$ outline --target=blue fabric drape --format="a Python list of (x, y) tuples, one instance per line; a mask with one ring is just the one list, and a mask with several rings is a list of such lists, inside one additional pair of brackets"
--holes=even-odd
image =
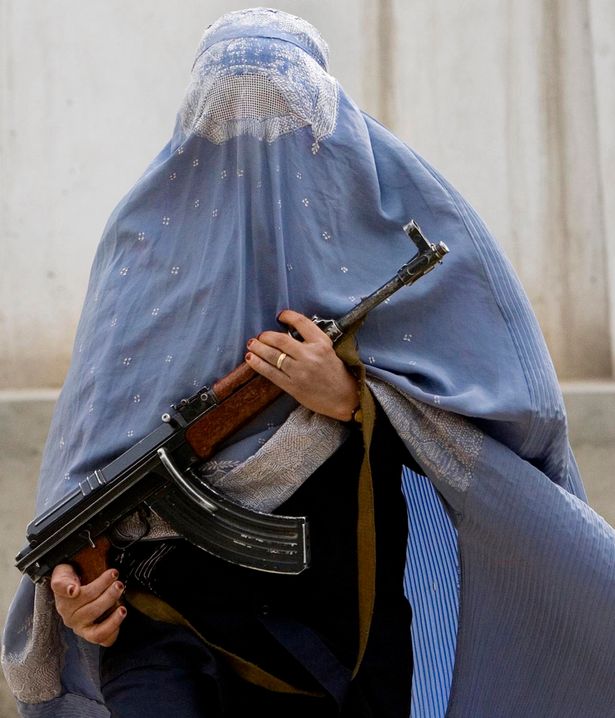
[[(614, 686), (594, 686), (593, 676), (614, 678), (612, 610), (614, 532), (584, 504), (583, 488), (569, 448), (563, 403), (553, 366), (532, 310), (509, 262), (469, 204), (423, 159), (358, 108), (327, 71), (328, 52), (320, 34), (302, 20), (277, 11), (259, 9), (228, 14), (207, 30), (197, 53), (190, 86), (171, 139), (111, 215), (95, 257), (69, 372), (54, 414), (41, 469), (37, 511), (50, 506), (86, 477), (153, 429), (169, 405), (228, 372), (243, 359), (246, 339), (276, 325), (275, 316), (285, 307), (329, 317), (342, 314), (391, 275), (414, 251), (401, 227), (413, 217), (432, 242), (444, 241), (451, 249), (442, 267), (374, 310), (358, 333), (359, 351), (369, 375), (422, 405), (466, 420), (481, 437), (472, 468), (453, 492), (445, 472), (425, 470), (432, 482), (407, 472), (403, 485), (409, 508), (411, 541), (405, 589), (416, 607), (414, 647), (418, 661), (413, 718), (454, 717), (588, 718), (613, 715)], [(62, 670), (62, 696), (37, 703), (21, 701), (23, 716), (107, 715), (91, 673), (83, 670), (85, 653), (95, 662), (95, 649), (85, 647), (64, 630), (67, 651)], [(284, 420), (295, 404), (285, 397), (249, 424), (217, 458), (236, 463), (253, 454)], [(25, 651), (34, 599), (32, 586), (24, 580), (13, 605), (4, 636), (5, 667)], [(552, 597), (564, 630), (578, 625), (540, 672), (528, 657), (549, 655), (536, 641), (553, 639), (557, 626), (541, 632), (550, 615)], [(513, 645), (517, 659), (514, 670), (497, 662)], [(434, 441), (418, 427), (413, 439), (418, 447)], [(604, 615), (595, 616), (589, 598), (603, 605)], [(571, 553), (571, 534), (584, 549)], [(442, 506), (441, 495), (447, 500), (453, 522)], [(566, 685), (575, 686), (576, 697), (566, 695)]]

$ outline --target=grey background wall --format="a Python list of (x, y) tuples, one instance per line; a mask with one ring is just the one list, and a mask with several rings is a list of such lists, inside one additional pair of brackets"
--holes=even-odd
[[(615, 5), (611, 0), (352, 0), (291, 0), (274, 5), (303, 16), (320, 28), (331, 48), (331, 70), (353, 98), (442, 171), (472, 202), (507, 251), (529, 295), (549, 344), (565, 395), (574, 448), (594, 507), (615, 523), (615, 489), (611, 481), (615, 450), (615, 197), (615, 138), (610, 121), (615, 114)], [(18, 576), (11, 567), (31, 511), (40, 454), (57, 390), (63, 381), (95, 247), (111, 209), (167, 140), (187, 82), (193, 55), (203, 29), (223, 12), (246, 5), (227, 1), (172, 0), (0, 0), (0, 478), (1, 486), (0, 621), (4, 616)], [(0, 697), (0, 717), (14, 715), (10, 701)]]

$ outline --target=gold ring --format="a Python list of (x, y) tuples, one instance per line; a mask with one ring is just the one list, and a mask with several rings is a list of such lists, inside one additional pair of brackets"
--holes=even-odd
[(281, 370), (283, 362), (287, 356), (287, 354), (283, 352), (281, 352), (277, 360), (276, 365), (277, 370)]

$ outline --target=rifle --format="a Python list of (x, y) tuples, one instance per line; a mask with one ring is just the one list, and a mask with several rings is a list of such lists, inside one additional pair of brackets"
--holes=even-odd
[[(181, 401), (161, 417), (162, 421), (158, 427), (110, 463), (87, 476), (76, 489), (32, 521), (27, 528), (27, 544), (16, 557), (16, 567), (36, 582), (49, 575), (57, 564), (67, 562), (76, 563), (86, 584), (106, 569), (106, 554), (111, 544), (106, 534), (116, 523), (146, 506), (168, 522), (174, 530), (197, 546), (224, 560), (257, 570), (287, 574), (300, 574), (310, 563), (308, 518), (277, 515), (251, 510), (229, 499), (209, 485), (195, 470), (199, 464), (213, 455), (220, 444), (277, 398), (283, 391), (243, 362), (211, 387), (204, 386), (192, 396)], [(403, 228), (418, 250), (414, 257), (400, 268), (391, 279), (340, 318), (327, 320), (313, 315), (312, 320), (336, 343), (371, 310), (403, 286), (412, 284), (433, 269), (449, 250), (443, 242), (435, 246), (425, 238), (417, 224), (412, 219)]]

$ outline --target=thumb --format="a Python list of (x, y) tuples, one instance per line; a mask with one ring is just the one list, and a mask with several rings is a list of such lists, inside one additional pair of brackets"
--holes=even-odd
[(70, 564), (60, 564), (54, 568), (51, 578), (51, 590), (59, 597), (64, 597), (75, 598), (80, 592), (81, 583), (78, 575)]

